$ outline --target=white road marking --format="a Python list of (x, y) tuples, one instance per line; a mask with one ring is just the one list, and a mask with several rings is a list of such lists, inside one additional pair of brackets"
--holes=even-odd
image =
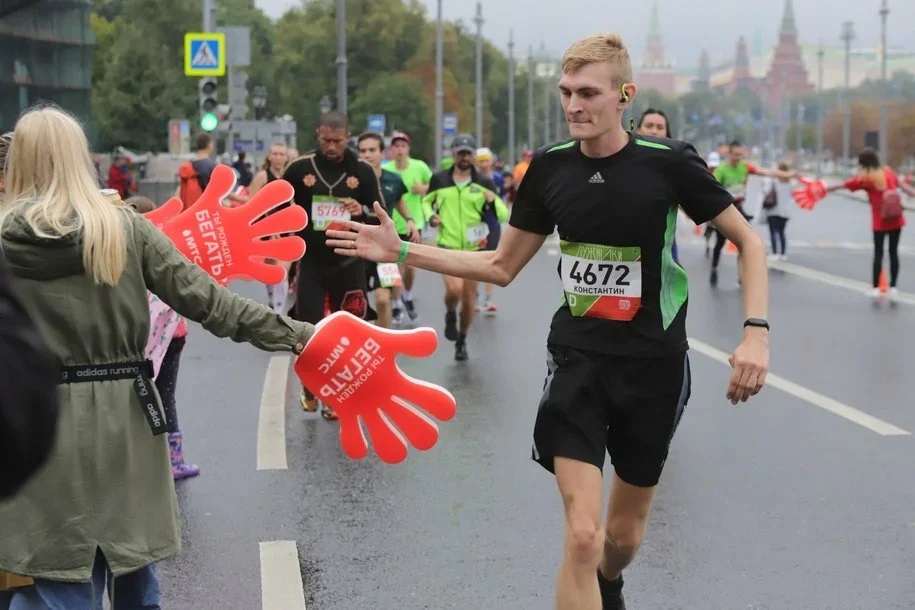
[[(801, 249), (847, 250), (858, 251), (873, 251), (873, 246), (872, 242), (860, 242), (842, 241), (838, 242), (826, 241), (812, 241), (791, 239), (787, 242), (788, 250)], [(690, 234), (686, 235), (681, 233), (676, 236), (679, 244), (694, 246), (705, 246), (705, 239), (700, 235)], [(900, 245), (898, 249), (899, 254), (904, 255), (915, 255), (915, 247)]]
[(298, 556), (296, 541), (268, 541), (259, 543), (260, 549), (262, 604), (262, 610), (306, 610), (303, 584)]
[[(868, 414), (781, 377), (770, 372), (766, 378), (766, 384), (789, 394), (814, 406), (818, 407), (879, 434), (885, 436), (911, 435), (908, 431), (904, 430)], [(728, 354), (690, 336), (689, 341), (690, 348), (730, 367)]]
[(288, 355), (272, 356), (268, 366), (263, 388), (259, 412), (257, 447), (257, 470), (287, 469), (285, 426), (285, 401), (287, 385), (287, 378), (290, 360)]
[[(768, 264), (770, 268), (775, 269), (817, 281), (837, 287), (844, 288), (860, 293), (864, 299), (864, 292), (871, 288), (871, 284), (820, 271), (799, 265), (780, 261), (770, 261)], [(896, 300), (898, 302), (905, 303), (911, 305), (915, 305), (915, 295), (899, 291)]]
[(547, 254), (551, 256), (555, 256), (559, 254), (560, 250), (556, 248), (551, 247), (547, 249)]

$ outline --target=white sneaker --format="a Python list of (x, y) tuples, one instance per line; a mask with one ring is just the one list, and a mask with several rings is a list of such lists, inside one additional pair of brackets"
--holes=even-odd
[(879, 288), (874, 287), (867, 290), (865, 294), (869, 297), (872, 298), (879, 298), (880, 294), (880, 292)]
[(789, 259), (788, 258), (786, 254), (782, 254), (779, 256), (779, 260), (785, 262)]
[(779, 260), (779, 256), (776, 254), (771, 254), (767, 256), (767, 260), (770, 262), (775, 262)]
[(898, 297), (898, 289), (894, 287), (890, 288), (888, 293), (889, 297), (890, 300), (894, 300), (895, 301)]

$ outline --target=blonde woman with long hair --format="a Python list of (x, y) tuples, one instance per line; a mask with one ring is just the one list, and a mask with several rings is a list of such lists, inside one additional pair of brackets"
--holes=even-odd
[(0, 209), (0, 244), (16, 280), (15, 285), (60, 367), (58, 437), (48, 464), (9, 501), (0, 504), (0, 570), (34, 578), (35, 585), (12, 591), (11, 608), (89, 610), (99, 607), (106, 585), (113, 608), (159, 608), (159, 589), (153, 564), (180, 553), (180, 528), (166, 434), (167, 424), (143, 354), (150, 326), (146, 290), (150, 290), (181, 315), (199, 323), (214, 335), (247, 342), (263, 350), (300, 352), (313, 332), (313, 326), (285, 318), (224, 288), (181, 255), (166, 236), (128, 206), (112, 206), (98, 190), (84, 132), (74, 118), (54, 107), (30, 109), (17, 123), (9, 154), (5, 199)]
[(868, 296), (875, 298), (880, 296), (879, 281), (882, 270), (884, 243), (888, 241), (890, 275), (889, 280), (890, 298), (895, 298), (897, 294), (896, 286), (900, 269), (898, 247), (901, 231), (906, 224), (904, 214), (891, 218), (885, 218), (883, 213), (884, 196), (887, 191), (902, 190), (910, 196), (915, 196), (915, 190), (900, 180), (892, 169), (882, 166), (876, 152), (869, 148), (861, 151), (858, 158), (859, 168), (858, 174), (842, 183), (828, 187), (827, 191), (831, 192), (839, 189), (862, 190), (866, 192), (870, 204), (874, 247), (872, 270), (872, 288), (867, 291)]
[(10, 144), (11, 144), (12, 132), (8, 132), (0, 135), (0, 196), (2, 196), (5, 190), (4, 186), (6, 161)]

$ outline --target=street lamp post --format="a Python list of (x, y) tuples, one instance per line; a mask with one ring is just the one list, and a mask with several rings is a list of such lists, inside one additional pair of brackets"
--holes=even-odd
[(880, 123), (879, 140), (880, 158), (882, 163), (888, 164), (888, 100), (889, 90), (887, 76), (887, 18), (889, 11), (887, 0), (882, 0), (881, 8), (879, 12), (881, 19), (881, 80), (884, 90), (881, 96), (880, 109)]
[(841, 40), (845, 43), (845, 64), (843, 98), (843, 128), (842, 153), (843, 165), (848, 164), (850, 157), (850, 57), (851, 43), (854, 39), (853, 22), (847, 21), (842, 24)]
[(476, 104), (475, 125), (477, 146), (484, 146), (483, 135), (483, 57), (482, 28), (484, 21), (482, 14), (482, 6), (481, 2), (477, 2), (476, 7), (476, 14), (474, 20), (477, 28), (476, 35), (475, 69), (476, 75)]
[(515, 69), (513, 30), (510, 30), (508, 46), (509, 54), (508, 58), (509, 62), (508, 87), (509, 114), (508, 133), (508, 159), (510, 163), (514, 163), (516, 151), (515, 134), (516, 121), (515, 108)]
[(796, 109), (797, 113), (796, 118), (796, 145), (795, 149), (799, 157), (802, 146), (802, 130), (805, 107), (803, 104), (798, 104)]
[(319, 108), (321, 115), (325, 114), (329, 112), (333, 109), (333, 105), (332, 101), (330, 97), (325, 95), (320, 98), (319, 103)]
[(817, 175), (822, 175), (823, 134), (823, 103), (822, 98), (823, 76), (823, 70), (824, 50), (821, 42), (817, 54), (818, 63), (817, 70), (817, 91), (818, 95), (817, 102), (817, 139), (816, 146), (817, 168)]
[(253, 87), (252, 96), (252, 101), (254, 108), (255, 118), (256, 122), (264, 119), (268, 92), (266, 87), (261, 85)]
[(436, 48), (435, 53), (435, 152), (436, 168), (440, 167), (442, 161), (443, 145), (443, 101), (444, 97), (443, 84), (443, 30), (442, 7), (443, 0), (437, 0)]
[(337, 68), (337, 110), (345, 115), (347, 112), (348, 100), (346, 42), (346, 21), (345, 0), (337, 0), (336, 5), (337, 47), (337, 56), (336, 60)]
[(532, 46), (529, 46), (527, 80), (527, 99), (528, 112), (527, 123), (527, 148), (531, 149), (535, 148), (534, 139), (534, 93), (535, 67)]
[(550, 144), (551, 138), (551, 133), (550, 126), (552, 113), (551, 110), (551, 103), (552, 99), (550, 86), (551, 70), (551, 64), (548, 58), (545, 43), (541, 42), (539, 57), (543, 69), (544, 79), (544, 98), (543, 121), (543, 129), (544, 145)]

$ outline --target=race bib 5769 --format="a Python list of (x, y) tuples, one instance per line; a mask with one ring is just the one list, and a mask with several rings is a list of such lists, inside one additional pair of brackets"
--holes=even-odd
[(641, 251), (639, 247), (620, 247), (562, 241), (560, 245), (561, 253), (561, 274), (564, 293), (572, 314), (577, 317), (591, 317), (619, 321), (629, 321), (633, 319), (640, 307), (642, 294)]
[(340, 202), (335, 198), (320, 196), (313, 196), (311, 219), (313, 229), (317, 231), (324, 231), (331, 223), (350, 219), (350, 214), (346, 209), (344, 204)]

